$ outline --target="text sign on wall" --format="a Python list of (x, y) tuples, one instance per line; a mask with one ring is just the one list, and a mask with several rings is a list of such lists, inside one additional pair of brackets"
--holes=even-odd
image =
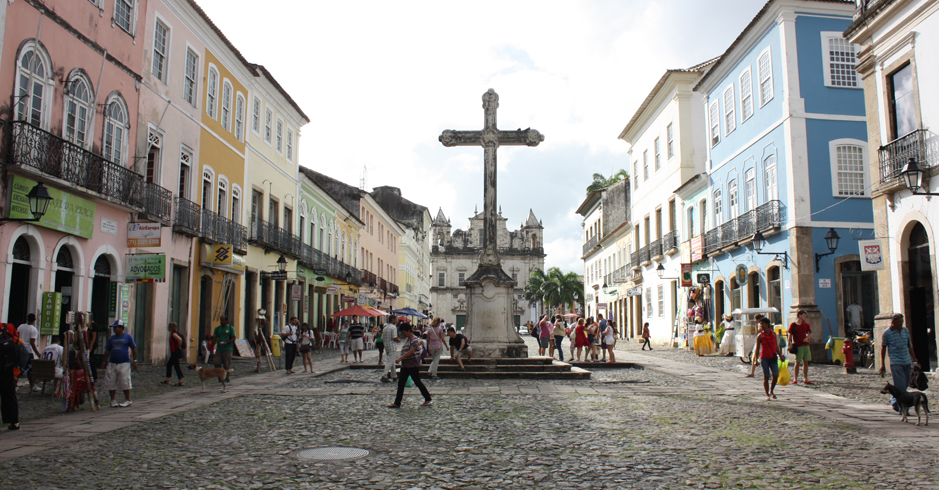
[(863, 240), (858, 242), (860, 253), (861, 251), (861, 271), (885, 270), (883, 248), (880, 240)]
[(296, 284), (291, 286), (291, 301), (300, 301), (302, 298), (302, 288), (300, 284)]
[(129, 223), (127, 234), (127, 247), (157, 247), (161, 246), (161, 233), (162, 225), (158, 223)]
[[(46, 214), (35, 224), (88, 239), (92, 238), (94, 232), (96, 207), (95, 203), (61, 191), (55, 188), (46, 186), (52, 199), (49, 203)], [(11, 181), (9, 211), (9, 219), (33, 219), (29, 206), (27, 195), (38, 182), (23, 177), (14, 175)]]
[(42, 302), (40, 326), (40, 335), (59, 335), (59, 326), (61, 322), (62, 306), (62, 294), (58, 292), (44, 292), (42, 296)]
[(166, 274), (166, 258), (164, 254), (148, 254), (144, 255), (126, 255), (126, 282), (164, 282)]

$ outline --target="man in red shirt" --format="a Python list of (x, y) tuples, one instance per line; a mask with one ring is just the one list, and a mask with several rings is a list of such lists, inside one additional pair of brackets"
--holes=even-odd
[(803, 381), (804, 385), (810, 385), (815, 384), (808, 379), (808, 366), (811, 360), (810, 341), (811, 325), (806, 321), (807, 313), (804, 309), (797, 312), (797, 321), (791, 324), (788, 330), (788, 343), (797, 347), (793, 384), (798, 384), (799, 372), (800, 364), (803, 372)]

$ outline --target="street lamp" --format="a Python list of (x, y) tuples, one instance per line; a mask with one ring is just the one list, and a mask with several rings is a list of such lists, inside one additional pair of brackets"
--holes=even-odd
[(287, 266), (288, 264), (286, 258), (282, 255), (281, 254), (276, 263), (278, 271), (281, 272), (286, 272)]
[(824, 238), (827, 245), (830, 251), (829, 253), (821, 254), (815, 253), (816, 265), (816, 272), (820, 272), (820, 268), (819, 264), (821, 258), (830, 255), (832, 255), (837, 248), (840, 238), (839, 236), (833, 228), (830, 228), (826, 234)]
[(914, 195), (939, 196), (939, 193), (933, 193), (923, 190), (924, 186), (924, 181), (926, 172), (922, 169), (913, 157), (910, 157), (907, 164), (901, 169), (901, 174), (907, 186)]
[(761, 250), (765, 247), (766, 243), (765, 237), (763, 236), (761, 232), (757, 231), (752, 240), (754, 250), (759, 255), (773, 255), (775, 260), (783, 262), (783, 267), (788, 270), (788, 264), (789, 260), (787, 252), (778, 253), (774, 252), (770, 252), (762, 253)]
[(664, 277), (665, 275), (666, 270), (663, 265), (663, 264), (660, 263), (656, 269), (657, 274), (660, 279), (671, 280), (676, 280), (680, 278), (676, 277), (672, 278), (668, 278)]
[(39, 182), (28, 192), (27, 197), (29, 204), (30, 212), (33, 216), (33, 219), (0, 218), (0, 223), (9, 221), (28, 222), (35, 222), (40, 220), (46, 213), (52, 198), (47, 189), (42, 182)]

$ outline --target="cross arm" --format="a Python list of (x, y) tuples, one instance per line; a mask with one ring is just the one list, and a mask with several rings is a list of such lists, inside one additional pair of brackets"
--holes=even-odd
[(445, 129), (438, 139), (445, 147), (464, 146), (481, 146), (482, 131), (468, 131), (446, 130)]
[(503, 130), (498, 132), (498, 137), (499, 145), (523, 145), (531, 147), (537, 146), (544, 141), (544, 135), (536, 130), (528, 128), (524, 130), (519, 129), (514, 131), (507, 131)]

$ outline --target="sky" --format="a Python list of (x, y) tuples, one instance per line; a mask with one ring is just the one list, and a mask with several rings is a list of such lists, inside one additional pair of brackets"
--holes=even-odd
[(366, 190), (386, 185), (400, 188), (404, 198), (427, 207), (433, 217), (441, 208), (455, 229), (466, 229), (475, 210), (483, 211), (483, 149), (476, 147), (444, 148), (437, 139), (444, 129), (479, 130), (483, 124), (482, 94), (491, 87), (499, 94), (498, 125), (500, 129), (537, 128), (546, 138), (538, 147), (501, 147), (498, 152), (498, 201), (510, 231), (521, 226), (531, 209), (544, 225), (545, 266), (583, 274), (581, 216), (576, 213), (595, 172), (607, 175), (628, 167), (628, 145), (617, 137), (666, 69), (688, 67), (722, 54), (764, 4), (764, 0), (671, 0), (418, 2), (289, 0), (251, 0), (196, 0), (250, 63), (264, 64), (312, 121), (300, 130), (299, 163), (356, 187), (365, 176)]

